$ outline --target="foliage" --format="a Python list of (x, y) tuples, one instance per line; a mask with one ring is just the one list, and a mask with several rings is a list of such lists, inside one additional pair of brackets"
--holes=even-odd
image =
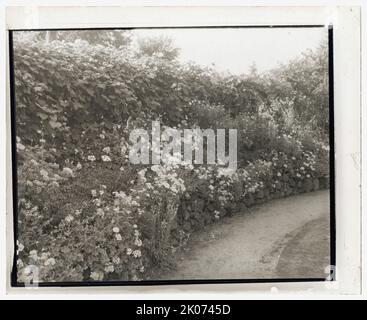
[(142, 38), (138, 39), (138, 47), (137, 56), (139, 57), (143, 56), (154, 57), (161, 59), (164, 59), (170, 61), (176, 59), (179, 53), (179, 49), (174, 46), (173, 42), (170, 38), (164, 37), (151, 37), (147, 38)]
[(323, 134), (327, 134), (329, 129), (328, 125), (329, 121), (328, 104), (328, 87), (329, 83), (328, 78), (328, 48), (327, 43), (322, 43), (318, 50), (305, 52), (302, 57), (294, 60), (289, 63), (278, 68), (271, 73), (268, 80), (268, 85), (269, 91), (273, 97), (281, 101), (287, 101), (289, 106), (294, 110), (297, 119), (311, 126), (313, 130), (322, 130)]
[[(14, 51), (17, 137), (19, 219), (18, 246), (18, 282), (25, 282), (35, 278), (33, 267), (38, 267), (40, 281), (63, 281), (136, 280), (149, 278), (149, 270), (167, 263), (175, 250), (184, 243), (194, 229), (270, 199), (326, 187), (329, 173), (327, 78), (324, 51), (312, 52), (266, 75), (259, 75), (253, 67), (249, 76), (231, 76), (218, 74), (214, 70), (190, 64), (181, 65), (176, 58), (178, 51), (168, 39), (153, 39), (141, 41), (137, 52), (129, 49), (128, 35), (121, 32), (122, 39), (106, 43), (94, 38), (95, 33), (57, 34), (53, 41), (46, 41), (41, 33), (16, 38)], [(169, 163), (151, 166), (131, 165), (127, 158), (129, 132), (133, 128), (149, 128), (152, 120), (160, 119), (166, 126), (181, 128), (238, 128), (238, 170), (234, 172), (219, 166), (210, 165), (198, 166)], [(106, 42), (113, 38), (102, 34)]]

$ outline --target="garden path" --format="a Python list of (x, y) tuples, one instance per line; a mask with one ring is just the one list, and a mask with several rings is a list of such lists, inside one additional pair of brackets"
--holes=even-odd
[(161, 279), (244, 279), (279, 278), (325, 277), (324, 269), (329, 265), (329, 232), (329, 190), (324, 190), (271, 201), (265, 204), (253, 207), (247, 211), (232, 217), (225, 218), (221, 221), (193, 234), (186, 249), (178, 255), (177, 269), (169, 274), (164, 275)]

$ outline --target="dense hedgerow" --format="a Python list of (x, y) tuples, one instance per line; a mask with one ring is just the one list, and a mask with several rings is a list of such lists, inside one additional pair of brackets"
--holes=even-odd
[[(137, 54), (125, 46), (120, 47), (92, 45), (82, 41), (69, 42), (57, 41), (53, 42), (16, 40), (14, 50), (19, 200), (18, 251), (18, 280), (25, 283), (34, 277), (32, 266), (38, 266), (40, 281), (135, 280), (148, 278), (151, 268), (168, 263), (173, 252), (186, 241), (190, 232), (204, 225), (267, 200), (327, 187), (328, 182), (327, 93), (324, 77), (314, 76), (307, 88), (302, 77), (285, 80), (283, 74), (277, 70), (265, 76), (227, 76), (193, 65), (181, 65), (174, 59), (167, 59), (157, 54)], [(167, 126), (179, 128), (238, 128), (238, 170), (234, 173), (219, 166), (166, 165), (158, 166), (131, 165), (127, 160), (128, 134), (133, 127), (149, 128), (151, 121), (160, 119)], [(321, 48), (319, 53), (312, 53), (305, 57), (313, 63), (298, 62), (297, 69), (311, 74), (328, 72), (322, 67), (326, 63)], [(288, 75), (293, 75), (291, 64), (286, 67)]]

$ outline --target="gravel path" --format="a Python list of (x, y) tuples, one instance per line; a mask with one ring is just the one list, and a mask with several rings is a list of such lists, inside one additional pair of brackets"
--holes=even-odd
[(225, 218), (221, 221), (193, 234), (185, 251), (179, 255), (177, 269), (160, 279), (245, 279), (310, 277), (315, 278), (325, 277), (324, 270), (329, 264), (329, 191), (325, 190), (272, 201), (263, 205), (252, 208), (248, 211), (233, 217)]

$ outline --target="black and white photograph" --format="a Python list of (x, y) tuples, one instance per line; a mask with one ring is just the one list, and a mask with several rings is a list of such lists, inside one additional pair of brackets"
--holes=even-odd
[(193, 27), (109, 29), (61, 29), (12, 31), (10, 35), (12, 108), (12, 125), (15, 255), (12, 273), (12, 286), (120, 284), (220, 282), (319, 281), (327, 279), (335, 266), (334, 252), (333, 103), (331, 78), (332, 70), (332, 26), (311, 26)]

